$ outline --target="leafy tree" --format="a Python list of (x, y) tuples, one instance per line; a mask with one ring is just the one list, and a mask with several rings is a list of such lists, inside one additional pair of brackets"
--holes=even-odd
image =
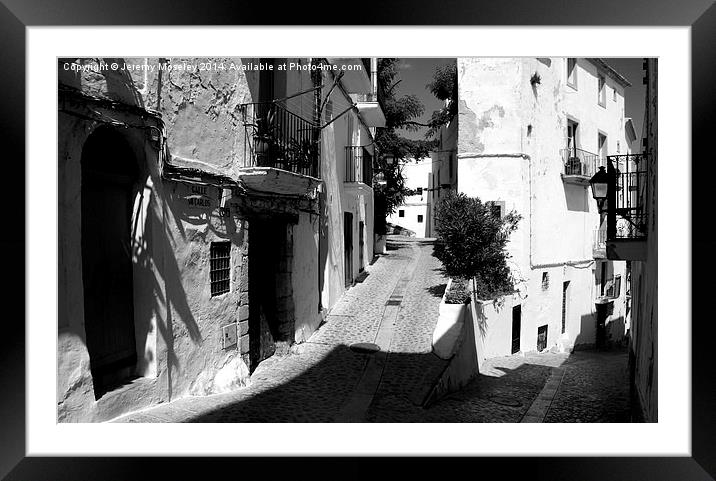
[(433, 255), (442, 262), (445, 273), (452, 278), (473, 279), (473, 290), (479, 298), (488, 299), (514, 291), (514, 281), (507, 264), (508, 254), (505, 249), (510, 235), (516, 228), (521, 216), (513, 211), (501, 217), (494, 214), (491, 203), (484, 203), (478, 198), (471, 198), (462, 193), (456, 193), (451, 191), (436, 204), (435, 225), (437, 237)]
[(386, 126), (376, 130), (375, 143), (377, 152), (376, 161), (374, 189), (375, 217), (375, 231), (379, 234), (386, 234), (386, 217), (394, 213), (409, 192), (405, 185), (405, 181), (401, 167), (411, 158), (419, 159), (428, 156), (435, 145), (435, 141), (408, 139), (398, 134), (400, 130), (414, 131), (426, 125), (415, 121), (424, 113), (424, 106), (415, 94), (400, 95), (399, 58), (380, 58), (378, 62), (378, 94), (386, 119)]
[(457, 65), (453, 63), (446, 65), (437, 67), (433, 76), (433, 80), (425, 86), (436, 98), (445, 102), (445, 105), (440, 110), (434, 111), (427, 125), (429, 130), (426, 133), (426, 138), (433, 138), (439, 131), (442, 126), (450, 122), (458, 114), (458, 90)]

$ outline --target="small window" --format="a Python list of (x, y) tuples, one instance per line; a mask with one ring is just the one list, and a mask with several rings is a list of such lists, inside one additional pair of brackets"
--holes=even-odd
[(616, 102), (617, 100), (617, 91), (615, 87), (613, 90), (613, 102)]
[(399, 209), (398, 215), (399, 213), (399, 217), (405, 217), (405, 211), (401, 209), (400, 211)]
[(577, 71), (576, 67), (577, 63), (577, 58), (567, 58), (567, 84), (577, 89)]
[(451, 153), (449, 156), (449, 179), (452, 180), (453, 176), (453, 157)]
[(417, 215), (417, 222), (419, 223), (423, 223), (423, 215)]
[(549, 273), (547, 272), (543, 272), (542, 275), (542, 285), (541, 283), (542, 290), (546, 290), (549, 289)]
[(493, 201), (487, 203), (487, 205), (490, 210), (491, 215), (497, 218), (502, 218), (504, 209), (504, 201), (497, 202)]
[(210, 284), (212, 297), (226, 293), (230, 291), (230, 250), (231, 246), (230, 242), (212, 242), (210, 248)]
[(417, 195), (418, 195), (422, 196), (423, 194), (423, 187), (418, 187), (417, 190)]
[(603, 107), (606, 107), (606, 84), (604, 76), (600, 75), (598, 77), (598, 104)]

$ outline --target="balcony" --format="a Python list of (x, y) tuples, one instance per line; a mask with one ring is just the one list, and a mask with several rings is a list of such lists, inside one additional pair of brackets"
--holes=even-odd
[(293, 113), (276, 103), (258, 103), (244, 104), (239, 107), (245, 131), (244, 152), (247, 163), (246, 167), (263, 167), (283, 170), (295, 174), (316, 178), (320, 178), (319, 161), (320, 129), (313, 123)]
[(606, 259), (606, 248), (607, 232), (605, 228), (594, 230), (593, 239), (593, 258), (598, 259)]
[(647, 154), (631, 154), (627, 155), (609, 156), (607, 160), (607, 168), (609, 175), (609, 181), (607, 203), (607, 255), (610, 260), (646, 260), (646, 242), (648, 227), (647, 205), (648, 187)]
[(377, 94), (357, 94), (355, 100), (358, 110), (362, 117), (369, 127), (385, 127), (386, 121), (382, 104)]
[(370, 58), (327, 58), (328, 63), (337, 67), (336, 74), (342, 72), (343, 76), (341, 82), (348, 93), (369, 93), (372, 91), (370, 66)]
[(589, 181), (596, 171), (600, 163), (600, 156), (596, 154), (580, 149), (573, 148), (560, 150), (564, 168), (561, 175), (564, 182), (566, 183), (585, 186), (589, 184)]
[(373, 171), (373, 165), (372, 167), (373, 158), (363, 146), (347, 146), (345, 149), (345, 183), (352, 183), (359, 182), (372, 187)]

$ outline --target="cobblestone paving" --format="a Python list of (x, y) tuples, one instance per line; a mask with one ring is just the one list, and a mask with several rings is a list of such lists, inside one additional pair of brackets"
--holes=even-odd
[(625, 351), (596, 352), (592, 351), (579, 351), (571, 354), (551, 353), (529, 353), (491, 359), (485, 362), (485, 372), (459, 392), (445, 397), (426, 409), (417, 406), (406, 399), (391, 393), (373, 403), (369, 420), (379, 422), (500, 422), (515, 423), (520, 421), (542, 389), (554, 367), (565, 367), (565, 375), (543, 422), (629, 422), (629, 409), (627, 355)]
[(561, 384), (543, 422), (574, 422), (593, 423), (630, 422), (628, 378), (628, 357), (625, 349), (605, 352), (581, 351), (573, 353), (564, 364), (567, 369)]
[(484, 372), (462, 390), (438, 401), (427, 409), (420, 406), (433, 383), (447, 364), (432, 353), (431, 341), (440, 302), (447, 280), (439, 271), (439, 263), (433, 256), (430, 242), (397, 238), (391, 238), (390, 251), (366, 269), (368, 277), (348, 291), (308, 342), (295, 346), (287, 356), (271, 358), (261, 363), (252, 376), (250, 386), (230, 393), (204, 397), (190, 397), (119, 418), (117, 422), (332, 422), (353, 394), (371, 355), (352, 352), (347, 346), (356, 342), (375, 342), (386, 303), (399, 281), (414, 269), (405, 287), (380, 383), (364, 418), (369, 422), (520, 422), (544, 386), (554, 367), (564, 367), (565, 374), (543, 422), (625, 422), (629, 421), (627, 357), (625, 351), (558, 353), (528, 353), (486, 360)]
[(396, 243), (391, 241), (389, 254), (378, 259), (373, 265), (366, 268), (368, 274), (364, 281), (349, 289), (333, 308), (320, 329), (314, 333), (308, 342), (332, 345), (347, 345), (360, 342), (374, 342), (386, 304), (403, 270), (407, 268), (412, 258), (410, 246), (404, 242)]

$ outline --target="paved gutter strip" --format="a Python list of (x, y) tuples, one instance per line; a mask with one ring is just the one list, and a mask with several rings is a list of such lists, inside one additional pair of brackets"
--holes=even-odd
[(567, 368), (559, 367), (555, 367), (541, 391), (532, 403), (520, 422), (523, 423), (542, 423), (544, 420), (554, 398), (565, 374)]
[(410, 245), (414, 255), (409, 265), (405, 267), (386, 304), (374, 342), (382, 349), (369, 357), (361, 377), (347, 401), (340, 410), (335, 419), (336, 422), (364, 422), (368, 410), (378, 389), (387, 361), (389, 351), (404, 294), (410, 281), (416, 269), (417, 261), (420, 256), (419, 249), (414, 245)]

